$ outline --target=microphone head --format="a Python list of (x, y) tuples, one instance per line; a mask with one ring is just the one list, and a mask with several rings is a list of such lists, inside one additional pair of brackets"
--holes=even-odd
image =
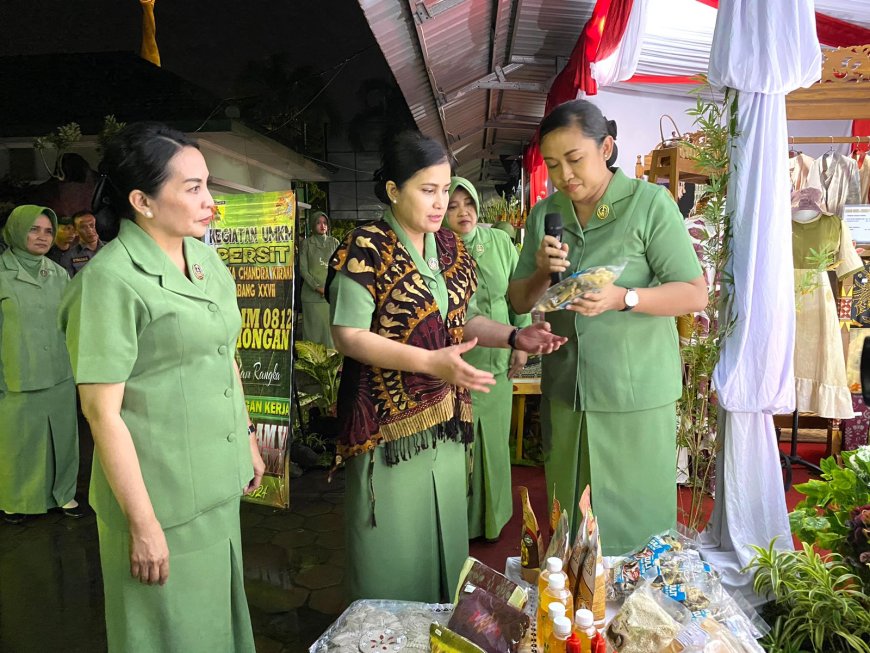
[(554, 236), (560, 240), (563, 230), (563, 224), (561, 214), (557, 212), (547, 213), (544, 220), (544, 231), (546, 235)]

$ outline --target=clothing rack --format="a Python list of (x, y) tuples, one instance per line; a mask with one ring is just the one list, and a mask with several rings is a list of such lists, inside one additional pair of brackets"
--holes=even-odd
[(793, 137), (788, 137), (788, 144), (853, 144), (866, 143), (870, 144), (870, 136), (823, 136)]

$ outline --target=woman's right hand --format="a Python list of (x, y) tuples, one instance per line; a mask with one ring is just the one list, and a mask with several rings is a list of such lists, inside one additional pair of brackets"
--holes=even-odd
[(152, 585), (156, 584), (164, 585), (169, 578), (169, 551), (164, 532), (156, 518), (141, 525), (131, 525), (130, 532), (130, 564), (131, 576), (142, 583)]
[(538, 271), (544, 274), (549, 275), (553, 273), (561, 273), (567, 270), (570, 264), (567, 258), (568, 250), (568, 245), (561, 242), (553, 236), (546, 235), (542, 240), (540, 245), (535, 255), (536, 266)]
[(489, 386), (496, 385), (496, 380), (493, 374), (475, 368), (462, 359), (461, 355), (473, 348), (477, 342), (477, 338), (460, 344), (429, 352), (431, 362), (429, 367), (431, 374), (444, 380), (450, 384), (466, 388), (473, 391), (489, 393)]

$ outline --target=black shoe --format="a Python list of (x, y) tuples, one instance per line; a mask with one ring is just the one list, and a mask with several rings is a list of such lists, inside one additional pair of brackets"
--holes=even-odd
[(5, 522), (12, 524), (20, 524), (26, 520), (27, 516), (26, 514), (16, 513), (2, 513), (2, 517)]
[(67, 508), (61, 508), (62, 513), (67, 517), (75, 519), (83, 518), (86, 514), (85, 510), (81, 504), (77, 505), (78, 506)]

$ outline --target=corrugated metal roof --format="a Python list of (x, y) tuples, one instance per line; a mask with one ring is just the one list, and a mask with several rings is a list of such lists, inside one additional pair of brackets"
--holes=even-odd
[(570, 54), (595, 4), (594, 0), (565, 0), (557, 3), (550, 0), (358, 0), (370, 26), (422, 132), (443, 142), (455, 153), (459, 170), (476, 181), (501, 181), (507, 175), (497, 160), (500, 154), (517, 155), (531, 137), (543, 113), (547, 91), (558, 67)]

